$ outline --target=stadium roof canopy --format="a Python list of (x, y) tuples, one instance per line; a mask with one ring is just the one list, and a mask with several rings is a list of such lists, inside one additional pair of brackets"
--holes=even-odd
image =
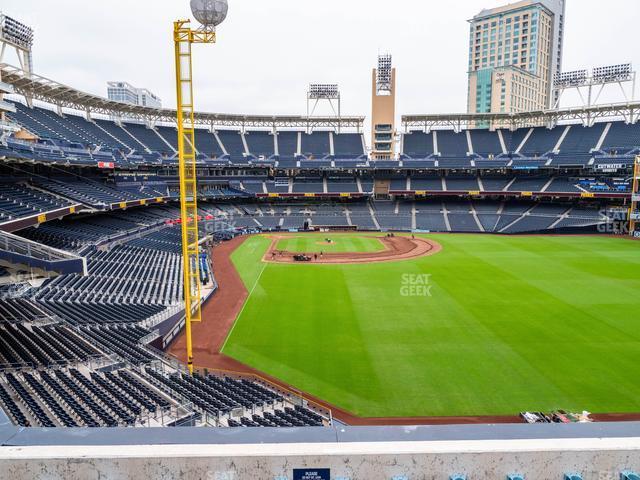
[[(0, 70), (2, 81), (13, 86), (17, 94), (61, 107), (94, 114), (153, 122), (175, 123), (176, 109), (161, 109), (132, 105), (114, 101), (92, 94), (87, 93), (35, 74), (30, 75), (21, 69), (7, 64), (0, 64)], [(316, 128), (323, 127), (338, 128), (363, 128), (364, 117), (351, 116), (333, 117), (312, 117), (288, 115), (244, 115), (196, 112), (196, 121), (197, 125), (206, 125), (243, 127), (289, 127)]]
[(584, 126), (591, 126), (598, 120), (615, 118), (624, 120), (629, 123), (636, 123), (640, 118), (640, 102), (606, 104), (587, 107), (574, 107), (549, 110), (514, 113), (479, 113), (406, 115), (402, 116), (402, 123), (405, 129), (417, 127), (427, 130), (437, 127), (443, 127), (454, 128), (457, 132), (464, 128), (471, 128), (475, 125), (490, 125), (495, 128), (515, 129), (530, 126), (539, 126), (544, 125), (551, 127), (565, 121), (581, 122)]

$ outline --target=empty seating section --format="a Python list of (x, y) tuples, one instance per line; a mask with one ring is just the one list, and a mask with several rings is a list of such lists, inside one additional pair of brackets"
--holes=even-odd
[(301, 143), (302, 149), (301, 153), (308, 158), (322, 158), (330, 155), (330, 132), (322, 132), (318, 131), (310, 134), (304, 133), (301, 134)]
[(183, 296), (180, 283), (182, 274), (180, 254), (126, 245), (120, 245), (105, 251), (95, 251), (87, 256), (87, 268), (89, 275), (84, 277), (74, 275), (57, 277), (49, 282), (40, 292), (53, 293), (61, 291), (78, 293), (85, 298), (92, 296), (93, 300), (107, 302), (111, 299), (118, 303), (128, 304), (134, 301), (139, 304), (162, 305), (176, 305)]
[[(96, 118), (88, 120), (79, 113), (65, 112), (61, 115), (47, 108), (30, 108), (16, 101), (16, 112), (8, 114), (9, 118), (40, 138), (41, 142), (22, 144), (11, 139), (0, 147), (0, 152), (11, 152), (18, 158), (35, 158), (41, 162), (60, 162), (77, 165), (94, 165), (99, 161), (113, 162), (122, 167), (139, 164), (176, 164), (177, 136), (175, 126), (159, 125), (149, 129), (146, 125), (127, 121), (119, 124), (111, 120)], [(504, 144), (500, 142), (499, 132), (485, 129), (471, 129), (457, 133), (452, 130), (413, 131), (403, 135), (402, 159), (423, 159), (438, 152), (442, 161), (438, 164), (426, 164), (420, 168), (471, 168), (472, 164), (463, 161), (472, 151), (481, 168), (497, 168), (510, 166), (503, 163), (491, 164), (481, 161), (498, 156), (540, 158), (549, 159), (549, 167), (579, 167), (588, 165), (608, 123), (602, 122), (586, 128), (581, 125), (558, 125), (551, 129), (544, 127), (522, 128), (512, 131), (500, 129)], [(361, 133), (341, 133), (326, 131), (304, 132), (281, 130), (274, 133), (266, 131), (248, 131), (243, 134), (235, 130), (217, 130), (218, 141), (215, 135), (201, 127), (196, 133), (196, 146), (200, 160), (232, 161), (240, 165), (249, 163), (248, 155), (265, 159), (279, 155), (282, 168), (296, 168), (296, 155), (319, 160), (333, 154), (335, 159), (352, 160), (366, 155)], [(614, 121), (610, 125), (598, 155), (613, 153), (619, 156), (640, 148), (640, 125)], [(394, 168), (394, 165), (376, 164), (376, 168)], [(220, 159), (226, 151), (229, 157)], [(559, 152), (553, 151), (559, 145)]]
[(443, 191), (443, 183), (441, 177), (418, 177), (414, 176), (411, 180), (411, 186), (412, 190), (423, 191)]
[(122, 128), (137, 140), (138, 143), (144, 146), (146, 150), (157, 152), (171, 156), (175, 153), (161, 138), (156, 131), (149, 129), (146, 125), (131, 123), (122, 123)]
[(495, 156), (505, 153), (502, 148), (498, 134), (496, 131), (492, 131), (481, 129), (474, 130), (469, 130), (470, 134), (474, 153), (484, 157)]
[(340, 133), (342, 134), (333, 133), (334, 151), (334, 156), (338, 159), (342, 158), (343, 159), (356, 158), (365, 155), (363, 144), (363, 138), (361, 134), (357, 133)]
[(26, 217), (71, 206), (72, 202), (52, 195), (42, 191), (34, 189), (24, 185), (14, 183), (12, 184), (0, 184), (0, 222), (14, 219), (22, 217)]
[(591, 127), (586, 128), (579, 125), (575, 125), (571, 126), (560, 147), (560, 151), (561, 155), (568, 154), (590, 153), (594, 149), (595, 149), (602, 134), (605, 128), (606, 124), (602, 123)]
[(0, 323), (6, 323), (27, 322), (32, 320), (35, 318), (44, 318), (47, 314), (29, 299), (4, 297), (0, 303)]
[(433, 137), (431, 133), (427, 134), (421, 131), (414, 131), (409, 134), (405, 134), (403, 138), (404, 145), (404, 149), (403, 153), (413, 158), (425, 158), (434, 153)]
[(144, 381), (140, 373), (133, 370), (120, 369), (114, 372), (98, 373), (72, 368), (67, 372), (60, 370), (18, 374), (8, 373), (0, 383), (0, 400), (6, 404), (7, 400), (13, 402), (17, 408), (20, 403), (25, 407), (19, 410), (25, 423), (32, 426), (62, 427), (107, 427), (149, 425), (151, 418), (157, 418), (160, 412), (170, 413), (175, 403)]
[(111, 137), (115, 137), (117, 141), (131, 150), (135, 150), (143, 153), (146, 149), (145, 146), (129, 134), (121, 127), (112, 121), (100, 119), (93, 119), (97, 127), (103, 130)]
[(178, 141), (177, 134), (177, 129), (174, 127), (160, 126), (156, 126), (156, 131), (167, 143), (171, 145), (173, 151), (176, 152), (178, 148), (177, 139)]
[(87, 245), (93, 245), (128, 232), (132, 233), (150, 225), (161, 222), (161, 220), (152, 217), (144, 220), (141, 224), (139, 219), (129, 219), (126, 214), (120, 212), (91, 217), (80, 220), (69, 219), (43, 224), (36, 228), (31, 228), (21, 231), (20, 235), (24, 237), (52, 247), (69, 250), (77, 250)]
[(207, 130), (196, 129), (195, 135), (196, 149), (201, 155), (205, 155), (212, 158), (218, 158), (223, 156), (223, 152), (214, 134)]
[(633, 149), (640, 147), (640, 123), (631, 124), (627, 124), (623, 122), (613, 122), (609, 130), (602, 146), (602, 150), (608, 151), (614, 151), (618, 154), (625, 153)]
[(139, 193), (122, 190), (94, 181), (87, 179), (78, 179), (62, 178), (53, 180), (37, 179), (34, 182), (36, 186), (72, 200), (89, 205), (98, 205), (107, 206), (115, 203), (131, 201), (150, 198), (149, 196)]
[(25, 126), (27, 130), (43, 138), (47, 138), (63, 140), (70, 142), (75, 142), (91, 144), (91, 138), (85, 134), (83, 135), (79, 130), (65, 124), (64, 118), (48, 110), (41, 108), (30, 108), (18, 102), (13, 102), (16, 107), (16, 112), (9, 115), (15, 122)]
[(94, 348), (76, 336), (66, 327), (59, 325), (35, 326), (28, 327), (23, 323), (16, 324), (0, 324), (0, 370), (12, 369), (25, 366), (34, 368), (38, 367), (57, 366), (86, 361), (90, 356), (100, 354)]
[(515, 153), (519, 153), (519, 150), (523, 143), (527, 138), (531, 129), (529, 128), (521, 128), (514, 131), (502, 130), (503, 138), (506, 144), (508, 152)]
[(278, 153), (280, 157), (294, 157), (298, 152), (298, 138), (299, 132), (293, 131), (279, 131), (277, 136), (278, 148)]
[(257, 157), (263, 157), (267, 158), (271, 157), (275, 154), (274, 141), (274, 136), (271, 132), (261, 131), (253, 131), (245, 133), (245, 137), (250, 154), (251, 154)]
[(127, 145), (107, 133), (97, 125), (97, 122), (93, 121), (90, 122), (83, 118), (75, 115), (67, 115), (63, 118), (69, 125), (72, 128), (84, 133), (90, 140), (89, 144), (114, 149), (126, 149)]
[(445, 178), (446, 187), (447, 191), (476, 191), (480, 190), (479, 183), (477, 177), (463, 177), (449, 176)]
[(327, 187), (328, 193), (359, 193), (357, 181), (355, 178), (336, 178), (334, 179), (328, 179), (327, 183)]
[(565, 130), (562, 128), (549, 129), (545, 127), (536, 127), (519, 153), (527, 157), (539, 157), (553, 151)]
[(293, 193), (323, 193), (323, 183), (322, 179), (296, 179), (293, 184)]
[(466, 133), (465, 132), (457, 133), (451, 130), (438, 130), (436, 134), (437, 138), (438, 151), (442, 157), (466, 157), (469, 151)]
[(224, 146), (227, 153), (233, 159), (242, 159), (245, 155), (245, 151), (244, 144), (242, 139), (241, 132), (233, 130), (217, 130), (217, 135), (220, 141)]
[[(166, 375), (148, 367), (146, 371), (147, 379), (159, 388), (171, 395), (176, 396), (194, 404), (195, 408), (201, 412), (220, 418), (227, 415), (226, 425), (230, 427), (235, 427), (320, 426), (324, 426), (324, 420), (320, 415), (303, 407), (286, 406), (284, 398), (258, 384), (245, 380), (238, 380), (227, 377), (223, 378), (209, 375), (204, 376), (198, 375), (188, 376), (177, 373)], [(244, 410), (245, 415), (235, 421), (230, 413)], [(261, 415), (250, 410), (259, 406)]]
[(517, 177), (515, 181), (509, 186), (508, 191), (538, 192), (542, 191), (545, 186), (549, 183), (551, 179), (545, 176), (541, 177), (536, 176), (532, 177)]

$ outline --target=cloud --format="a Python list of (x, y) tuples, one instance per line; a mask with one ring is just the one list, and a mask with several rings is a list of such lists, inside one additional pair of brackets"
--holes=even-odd
[[(306, 111), (305, 96), (307, 84), (314, 82), (336, 82), (340, 84), (343, 98), (343, 113), (369, 116), (370, 108), (370, 73), (379, 52), (392, 52), (398, 72), (398, 112), (403, 113), (439, 113), (464, 111), (466, 107), (466, 73), (468, 57), (468, 19), (481, 9), (507, 3), (494, 0), (457, 0), (453, 2), (439, 2), (407, 0), (271, 0), (230, 0), (229, 18), (219, 29), (219, 40), (216, 46), (196, 46), (195, 78), (198, 110), (233, 113), (302, 114)], [(188, 1), (113, 0), (109, 2), (20, 0), (3, 0), (3, 12), (33, 26), (36, 30), (35, 63), (36, 73), (89, 92), (105, 95), (107, 80), (124, 80), (149, 89), (161, 96), (166, 106), (174, 106), (172, 21), (188, 15)], [(640, 66), (640, 60), (633, 33), (640, 17), (640, 3), (636, 0), (610, 0), (605, 10), (599, 0), (568, 0), (565, 41), (565, 66), (567, 70), (605, 64), (631, 61)]]

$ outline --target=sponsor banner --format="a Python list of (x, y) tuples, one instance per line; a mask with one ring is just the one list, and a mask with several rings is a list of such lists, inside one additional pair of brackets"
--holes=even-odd
[(629, 216), (630, 220), (639, 221), (640, 221), (640, 212), (635, 212), (637, 213), (631, 213)]
[(98, 162), (98, 168), (105, 169), (114, 169), (114, 162)]
[(279, 196), (279, 194), (277, 193), (269, 193), (268, 196), (270, 198), (278, 198)]
[(615, 171), (626, 168), (627, 165), (618, 163), (616, 164), (612, 163), (608, 163), (606, 164), (600, 164), (596, 165), (596, 170), (607, 171)]
[(293, 480), (331, 480), (330, 469), (324, 468), (320, 469), (293, 469)]
[(37, 218), (38, 223), (43, 223), (47, 221), (47, 219), (46, 214), (39, 214)]
[(127, 203), (125, 202), (121, 202), (120, 201), (119, 206), (121, 209), (125, 209), (127, 205)]
[(74, 206), (70, 207), (69, 211), (71, 214), (75, 214), (76, 212), (76, 208), (77, 207)]
[(479, 191), (470, 191), (467, 193), (471, 196), (478, 196), (482, 193)]
[(305, 193), (304, 196), (309, 198), (313, 198), (315, 197), (315, 193)]
[(595, 194), (591, 192), (582, 192), (581, 194), (581, 198), (595, 198)]
[(524, 197), (531, 197), (533, 196), (533, 192), (521, 192), (521, 196)]
[(636, 238), (640, 238), (640, 231), (634, 231), (633, 233), (633, 237)]
[(157, 203), (162, 203), (164, 201), (163, 197), (157, 197), (156, 200)]
[(342, 193), (341, 192), (340, 197), (345, 198), (349, 198), (350, 196), (350, 194), (348, 193)]
[(640, 194), (634, 194), (632, 197), (632, 201), (635, 202), (640, 202)]
[(415, 195), (422, 196), (426, 196), (427, 194), (427, 192), (425, 191), (417, 191), (416, 190)]
[(140, 205), (145, 205), (147, 204), (147, 200), (143, 199), (141, 200), (140, 201)]

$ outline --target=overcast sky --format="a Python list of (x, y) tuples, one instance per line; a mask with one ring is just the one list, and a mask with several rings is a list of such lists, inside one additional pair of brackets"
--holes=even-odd
[[(195, 68), (197, 110), (230, 113), (284, 114), (305, 114), (306, 90), (310, 82), (339, 82), (343, 99), (343, 114), (369, 115), (371, 71), (379, 52), (392, 52), (398, 72), (398, 111), (405, 114), (459, 112), (466, 110), (466, 73), (468, 58), (468, 19), (485, 7), (493, 7), (508, 2), (495, 0), (229, 0), (229, 17), (218, 29), (218, 45), (197, 45)], [(153, 91), (161, 97), (165, 106), (175, 106), (171, 21), (190, 14), (188, 0), (111, 0), (107, 2), (82, 0), (2, 0), (0, 7), (4, 13), (33, 26), (36, 32), (34, 63), (36, 73), (85, 91), (106, 96), (106, 81), (124, 80)], [(636, 33), (640, 19), (640, 0), (568, 0), (566, 20), (564, 70), (627, 62), (640, 66), (640, 50)], [(16, 63), (10, 54), (5, 61)]]

